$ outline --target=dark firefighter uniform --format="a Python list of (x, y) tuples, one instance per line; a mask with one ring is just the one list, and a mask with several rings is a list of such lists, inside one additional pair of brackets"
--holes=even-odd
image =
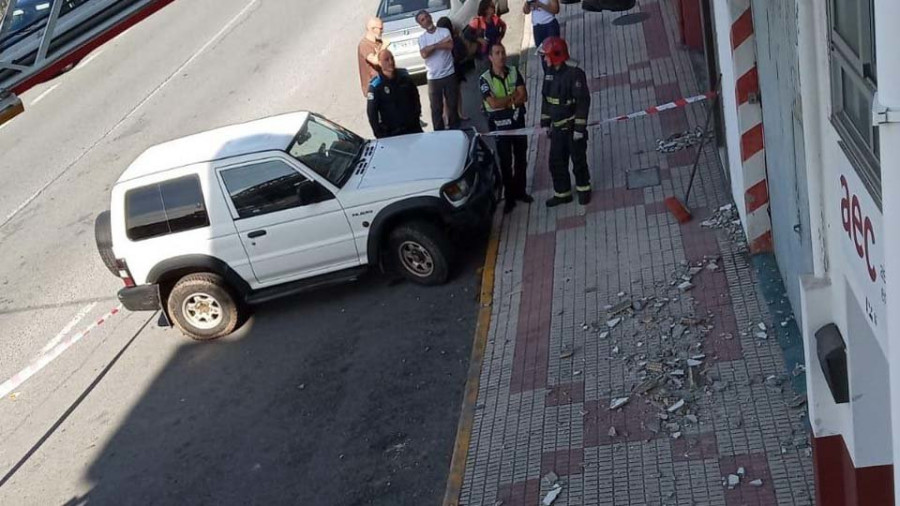
[(376, 138), (380, 138), (422, 132), (420, 121), (421, 105), (417, 88), (408, 73), (405, 69), (396, 69), (393, 80), (381, 75), (375, 76), (370, 82), (367, 95), (367, 112), (370, 125)]
[(557, 68), (547, 68), (542, 90), (541, 126), (550, 129), (550, 146), (549, 163), (555, 195), (546, 204), (550, 206), (572, 201), (571, 181), (568, 167), (570, 157), (572, 161), (579, 203), (586, 204), (590, 201), (590, 176), (587, 160), (587, 122), (590, 105), (590, 95), (585, 74), (581, 69), (568, 65), (564, 62)]
[[(526, 110), (524, 104), (501, 109), (493, 109), (487, 99), (491, 97), (498, 99), (512, 97), (518, 87), (525, 86), (524, 79), (515, 66), (505, 66), (505, 75), (496, 75), (490, 68), (480, 76), (480, 89), (483, 99), (483, 107), (488, 119), (488, 124), (491, 131), (510, 130), (524, 128), (526, 123)], [(526, 192), (527, 149), (528, 144), (526, 136), (497, 136), (496, 144), (505, 191), (506, 209), (510, 211), (516, 200), (530, 202), (531, 198)]]

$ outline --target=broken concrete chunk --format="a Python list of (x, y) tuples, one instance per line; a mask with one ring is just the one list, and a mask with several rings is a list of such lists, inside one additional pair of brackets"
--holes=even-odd
[(632, 302), (632, 309), (635, 311), (640, 311), (644, 308), (644, 304), (642, 301), (636, 300)]
[(690, 367), (697, 367), (702, 365), (702, 361), (698, 360), (690, 359), (687, 360), (687, 365)]
[(599, 334), (599, 338), (604, 339), (606, 339), (609, 335), (610, 333), (607, 331), (605, 331)]
[(690, 423), (697, 424), (698, 422), (698, 417), (695, 415), (690, 414), (685, 417)]
[(678, 289), (682, 292), (686, 292), (694, 288), (694, 286), (691, 282), (687, 281), (684, 281), (678, 285)]
[(609, 437), (615, 437), (617, 436), (617, 432), (615, 428), (616, 427), (610, 427), (608, 434)]
[(559, 357), (560, 359), (564, 359), (572, 357), (574, 355), (574, 351), (570, 349), (565, 349), (560, 352)]
[(545, 486), (549, 488), (557, 484), (559, 477), (555, 472), (551, 471), (542, 478), (542, 482)]
[(672, 438), (677, 440), (677, 439), (681, 438), (682, 434), (681, 432), (675, 432), (671, 434)]
[(740, 483), (740, 479), (737, 475), (731, 474), (727, 476), (727, 485), (729, 489), (733, 489), (735, 487)]
[(615, 318), (606, 322), (607, 326), (612, 329), (613, 328), (614, 328), (621, 322), (621, 318)]
[(689, 270), (688, 275), (692, 277), (696, 276), (698, 274), (702, 271), (702, 268), (698, 267), (694, 267)]
[(758, 332), (754, 335), (759, 339), (764, 340), (768, 339), (768, 334), (765, 332)]
[(608, 311), (609, 315), (614, 316), (627, 310), (632, 307), (632, 300), (626, 300), (615, 305), (611, 307)]
[(666, 410), (670, 413), (673, 413), (679, 409), (684, 406), (685, 402), (684, 399), (681, 399), (675, 403)]
[(683, 377), (685, 374), (684, 370), (678, 369), (676, 369), (669, 372), (670, 377), (671, 376)]
[(763, 331), (766, 331), (767, 329), (767, 327), (764, 322), (763, 324), (762, 322), (758, 324), (759, 329)]
[(629, 402), (630, 398), (628, 397), (617, 398), (613, 399), (610, 405), (610, 410), (615, 410), (622, 407)]
[(617, 294), (618, 298), (619, 296), (620, 298), (625, 296), (627, 294), (623, 291)]
[(789, 404), (789, 407), (794, 408), (798, 408), (802, 406), (807, 403), (807, 398), (806, 394), (799, 394), (792, 399)]
[(754, 486), (755, 487), (760, 487), (763, 485), (763, 481), (760, 479), (756, 479), (751, 481), (750, 480), (750, 485)]
[(741, 477), (745, 476), (746, 472), (744, 467), (739, 467), (737, 471), (737, 475), (740, 477)]
[(612, 350), (613, 355), (614, 354), (618, 354), (620, 350), (619, 346), (615, 346)]
[(551, 506), (560, 494), (562, 490), (562, 486), (557, 482), (553, 487), (547, 494), (542, 501), (542, 505), (547, 506)]

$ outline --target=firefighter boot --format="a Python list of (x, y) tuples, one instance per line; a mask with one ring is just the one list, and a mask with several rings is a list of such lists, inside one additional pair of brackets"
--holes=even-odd
[(571, 193), (568, 193), (563, 195), (555, 195), (545, 202), (547, 208), (557, 207), (556, 206), (564, 204), (571, 203), (573, 200)]

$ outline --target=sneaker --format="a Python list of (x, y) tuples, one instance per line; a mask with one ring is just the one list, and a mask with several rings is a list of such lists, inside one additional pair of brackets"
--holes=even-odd
[(516, 205), (516, 201), (513, 199), (506, 199), (503, 208), (503, 214), (508, 214), (514, 209)]
[(591, 199), (591, 190), (584, 191), (577, 191), (578, 203), (581, 205), (586, 205), (590, 203)]
[(534, 200), (532, 196), (528, 194), (523, 194), (516, 199), (519, 201), (529, 204), (533, 202)]
[(549, 199), (545, 203), (546, 207), (550, 208), (555, 207), (562, 204), (570, 203), (574, 200), (571, 194), (563, 197), (559, 196), (554, 196)]

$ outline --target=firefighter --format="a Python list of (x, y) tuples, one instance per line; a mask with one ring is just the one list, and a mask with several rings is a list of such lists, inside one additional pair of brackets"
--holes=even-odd
[(574, 172), (578, 202), (582, 205), (589, 204), (591, 197), (590, 174), (587, 162), (587, 120), (590, 107), (590, 95), (585, 74), (581, 69), (565, 64), (569, 57), (567, 44), (561, 37), (548, 37), (542, 45), (540, 51), (547, 66), (542, 89), (543, 98), (540, 125), (545, 132), (549, 129), (550, 146), (549, 163), (555, 195), (546, 201), (546, 207), (553, 207), (573, 201), (571, 182), (568, 166), (571, 157)]

